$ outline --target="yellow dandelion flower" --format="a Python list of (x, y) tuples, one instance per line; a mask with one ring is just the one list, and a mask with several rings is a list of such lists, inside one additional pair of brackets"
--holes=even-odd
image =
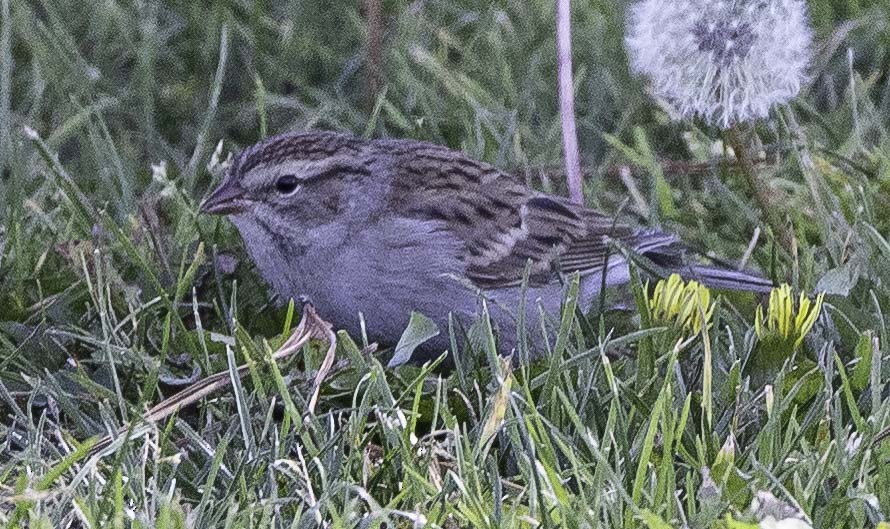
[(678, 274), (672, 274), (668, 279), (659, 281), (655, 286), (651, 295), (647, 297), (650, 314), (654, 323), (670, 326), (675, 326), (685, 331), (690, 331), (694, 334), (699, 333), (704, 325), (710, 325), (715, 305), (711, 298), (710, 290), (696, 281), (685, 282)]
[(792, 350), (796, 350), (802, 343), (805, 337), (812, 328), (817, 320), (821, 311), (824, 293), (820, 293), (814, 301), (808, 298), (804, 293), (800, 294), (797, 304), (796, 311), (790, 285), (784, 284), (771, 291), (767, 310), (765, 314), (762, 306), (758, 306), (755, 319), (755, 332), (760, 340), (779, 339), (790, 344)]

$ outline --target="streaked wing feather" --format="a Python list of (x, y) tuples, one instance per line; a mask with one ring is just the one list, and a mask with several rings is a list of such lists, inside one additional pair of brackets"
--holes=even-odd
[[(570, 274), (576, 272), (585, 275), (603, 273), (608, 260), (609, 268), (621, 265), (625, 262), (623, 255), (613, 247), (612, 241), (617, 241), (635, 250), (649, 250), (671, 244), (675, 241), (675, 237), (662, 234), (641, 232), (594, 211), (577, 206), (559, 198), (537, 196), (527, 201), (523, 210), (523, 226), (526, 230), (525, 237), (516, 244), (510, 253), (468, 270), (468, 275), (483, 288), (499, 288), (520, 285), (527, 258), (532, 260), (532, 274), (529, 282), (534, 286), (557, 280), (560, 274)], [(530, 255), (524, 250), (529, 246), (528, 241), (543, 241), (551, 242), (546, 246), (538, 246), (534, 254)]]
[(494, 289), (520, 285), (526, 268), (530, 264), (530, 285), (538, 286), (557, 281), (560, 274), (578, 272), (584, 275), (602, 272), (607, 260), (610, 267), (624, 263), (624, 257), (613, 248), (610, 241), (616, 240), (633, 249), (638, 247), (650, 249), (671, 244), (675, 238), (662, 234), (641, 232), (600, 213), (574, 204), (565, 199), (543, 195), (532, 191), (514, 177), (491, 166), (437, 146), (413, 142), (389, 142), (390, 147), (404, 147), (404, 155), (394, 158), (395, 177), (392, 200), (397, 200), (407, 213), (426, 219), (443, 221), (464, 242), (466, 251), (464, 258), (468, 278), (481, 289)]

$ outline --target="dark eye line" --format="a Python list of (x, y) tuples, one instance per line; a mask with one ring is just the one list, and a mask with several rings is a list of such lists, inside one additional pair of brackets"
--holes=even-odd
[(315, 183), (347, 174), (357, 175), (365, 177), (371, 177), (371, 171), (366, 165), (362, 164), (336, 163), (325, 168), (317, 173), (308, 175), (302, 179), (292, 174), (279, 175), (274, 184), (276, 191), (283, 195), (288, 195), (294, 192), (301, 184), (311, 182)]

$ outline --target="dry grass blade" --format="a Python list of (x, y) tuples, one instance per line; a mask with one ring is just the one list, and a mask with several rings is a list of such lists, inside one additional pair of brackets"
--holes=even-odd
[[(329, 347), (322, 365), (315, 377), (309, 408), (310, 413), (314, 411), (321, 384), (333, 364), (336, 339), (330, 324), (319, 317), (313, 307), (307, 305), (304, 309), (301, 321), (291, 336), (271, 357), (273, 362), (288, 357), (301, 349), (310, 339), (314, 338), (328, 341)], [(147, 411), (140, 419), (141, 425), (154, 424), (169, 417), (185, 407), (193, 404), (231, 383), (231, 378), (227, 370), (209, 376), (195, 383), (174, 395), (160, 402)], [(109, 435), (100, 440), (90, 451), (91, 456), (100, 454), (110, 446), (116, 437), (127, 435), (137, 437), (148, 431), (143, 428), (137, 428), (132, 424), (119, 429), (116, 436)], [(249, 370), (246, 364), (238, 367), (236, 371), (239, 377), (243, 377)]]
[(308, 413), (313, 414), (318, 401), (321, 385), (333, 366), (337, 342), (336, 334), (333, 331), (331, 324), (325, 321), (319, 317), (313, 307), (307, 306), (305, 310), (304, 321), (308, 320), (308, 334), (316, 339), (327, 340), (329, 345), (324, 359), (313, 381), (310, 399), (308, 405)]

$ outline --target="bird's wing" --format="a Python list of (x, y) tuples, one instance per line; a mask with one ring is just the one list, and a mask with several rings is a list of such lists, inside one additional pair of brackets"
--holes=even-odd
[(530, 264), (530, 285), (542, 285), (558, 280), (561, 274), (580, 273), (584, 275), (601, 273), (604, 269), (625, 262), (611, 241), (617, 241), (634, 250), (667, 246), (673, 243), (674, 237), (655, 233), (644, 233), (597, 212), (574, 204), (564, 199), (534, 192), (514, 177), (495, 168), (439, 146), (421, 143), (411, 143), (405, 156), (395, 156), (392, 199), (407, 214), (427, 220), (436, 220), (463, 241), (465, 252), (463, 256), (467, 277), (477, 286), (486, 290), (520, 285), (526, 268)]
[[(635, 231), (604, 216), (592, 214), (560, 198), (539, 195), (530, 197), (517, 208), (515, 215), (519, 226), (509, 234), (508, 243), (496, 246), (494, 251), (488, 252), (470, 262), (466, 272), (472, 281), (482, 288), (498, 288), (520, 285), (526, 266), (530, 263), (529, 278), (531, 285), (545, 284), (559, 279), (560, 275), (578, 272), (582, 275), (600, 273), (605, 270), (607, 261), (611, 267), (623, 262), (623, 257), (610, 242), (615, 240), (632, 245), (637, 236)], [(482, 241), (482, 245), (493, 236), (500, 239), (498, 232), (488, 233), (481, 232), (476, 234)]]

